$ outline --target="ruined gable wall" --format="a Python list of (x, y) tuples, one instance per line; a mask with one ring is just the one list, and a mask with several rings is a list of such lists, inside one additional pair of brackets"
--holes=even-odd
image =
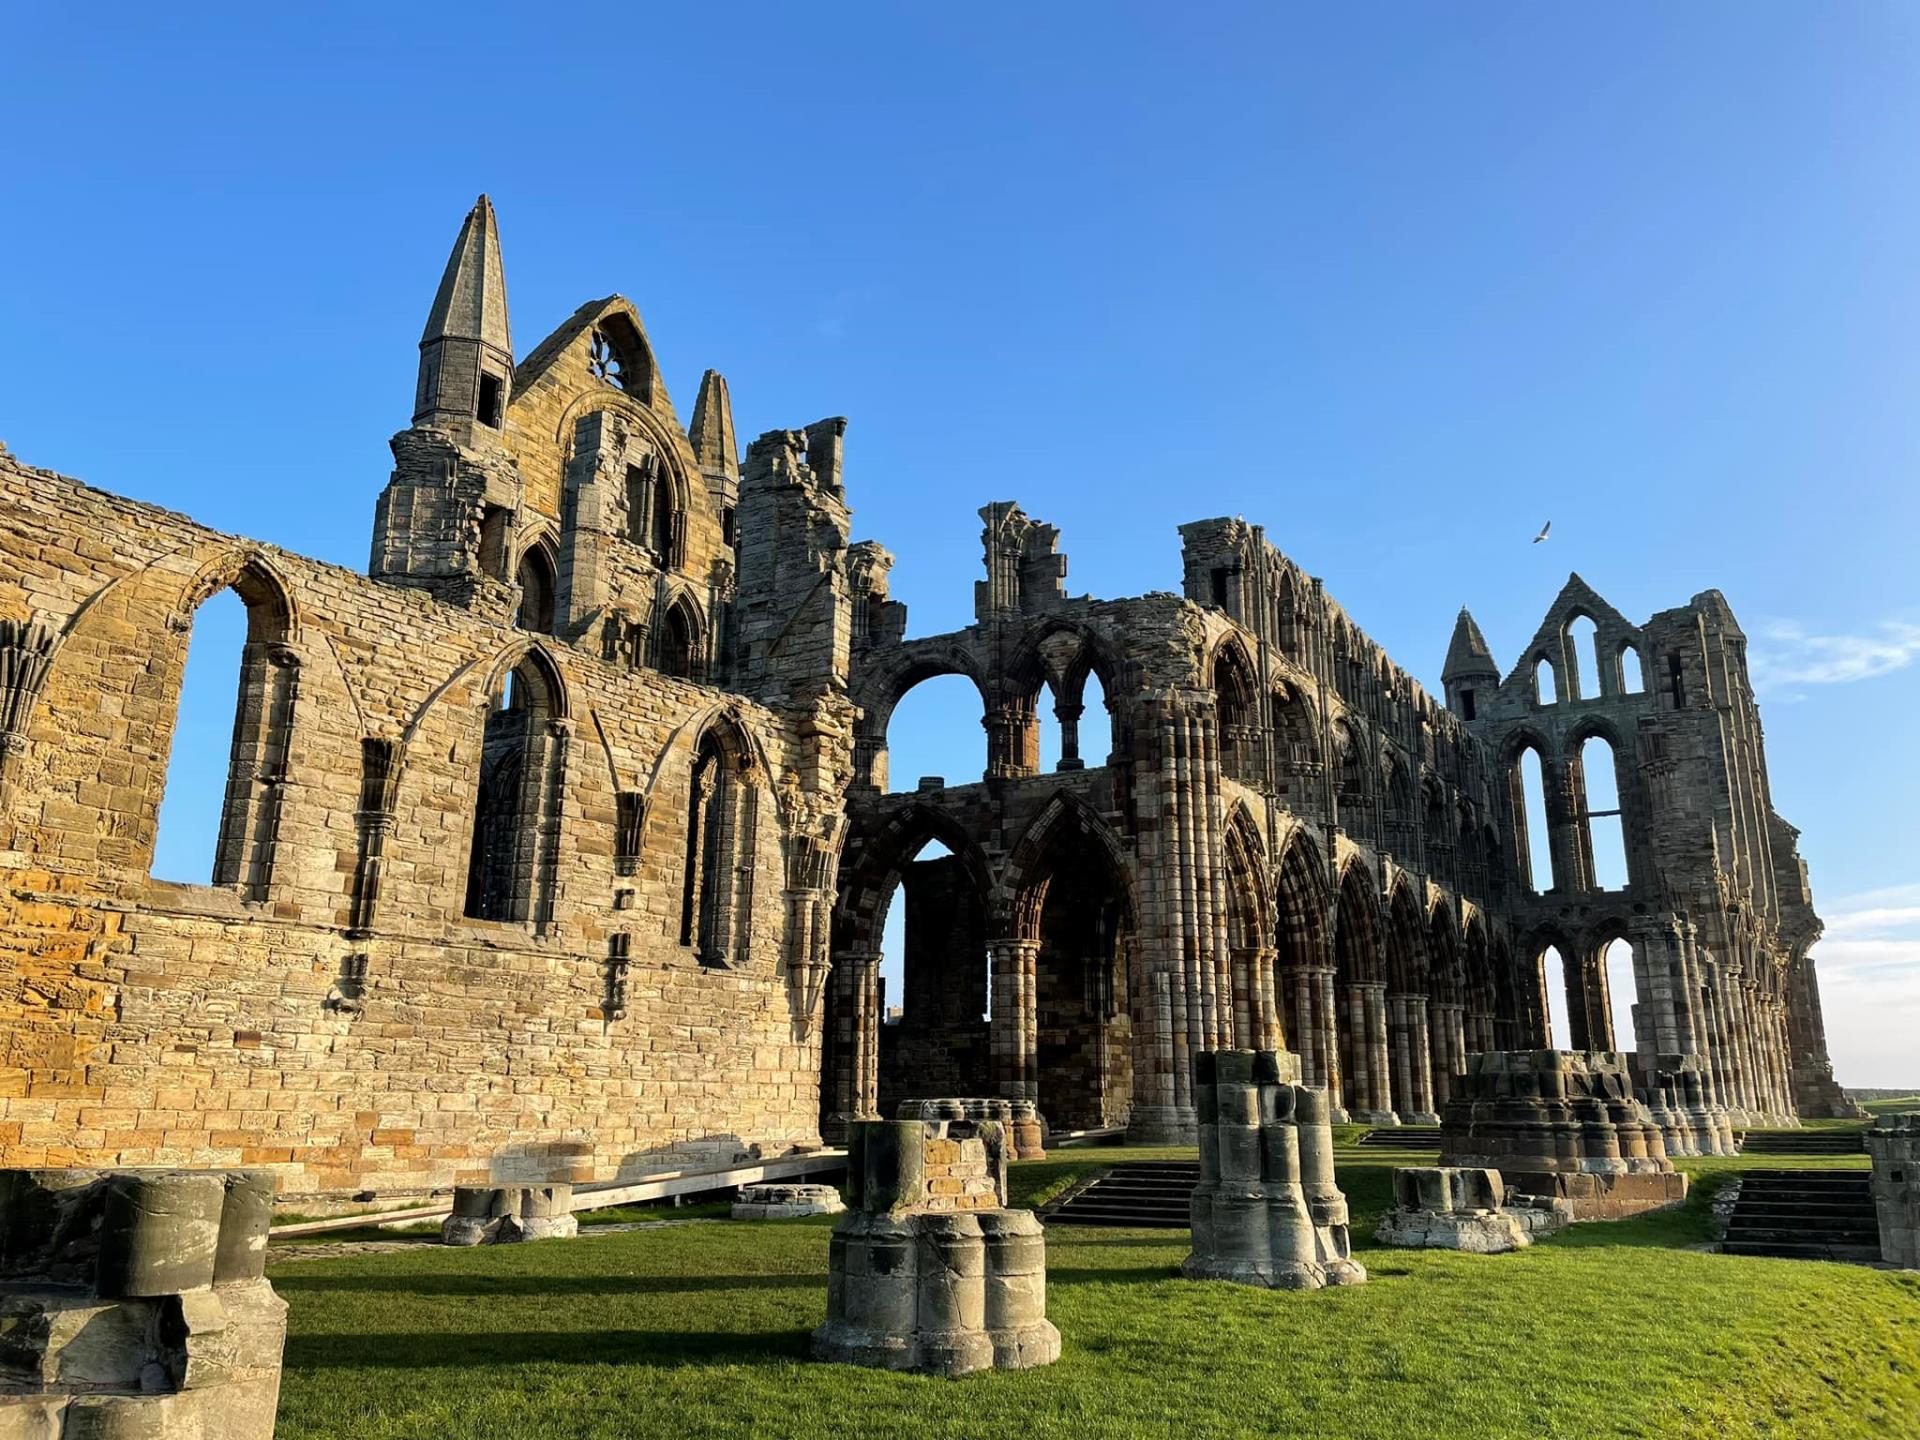
[[(0, 456), (0, 619), (42, 618), (63, 633), (6, 779), (0, 841), (0, 1164), (279, 1164), (282, 1194), (403, 1192), (505, 1175), (597, 1179), (671, 1159), (726, 1158), (750, 1141), (776, 1149), (817, 1137), (818, 1040), (784, 962), (782, 792), (812, 746), (773, 714), (709, 688), (607, 665), (572, 647), (548, 645), (567, 695), (566, 758), (550, 926), (462, 918), (485, 695), (529, 637), (413, 592), (228, 536)], [(295, 620), (287, 643), (299, 667), (284, 798), (266, 897), (249, 904), (232, 889), (153, 883), (147, 873), (193, 604), (231, 578), (248, 556), (282, 583)], [(734, 971), (706, 968), (678, 941), (687, 793), (701, 721), (721, 707), (735, 715), (761, 756), (748, 962)], [(397, 741), (400, 772), (380, 910), (370, 935), (350, 935), (364, 737)], [(614, 874), (614, 794), (645, 791), (648, 817), (635, 875)], [(607, 958), (616, 932), (632, 935), (624, 1019), (606, 1019)]]

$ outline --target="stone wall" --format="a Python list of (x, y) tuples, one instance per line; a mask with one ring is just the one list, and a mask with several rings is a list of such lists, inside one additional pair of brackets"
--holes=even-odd
[[(788, 818), (770, 776), (789, 774), (799, 738), (771, 712), (703, 687), (610, 666), (557, 643), (541, 649), (564, 693), (565, 750), (550, 917), (543, 923), (468, 921), (462, 913), (483, 705), (497, 675), (528, 649), (530, 637), (410, 592), (209, 530), (0, 457), (0, 609), (42, 619), (62, 635), (7, 783), (0, 855), (0, 1164), (283, 1165), (282, 1194), (388, 1192), (511, 1178), (604, 1178), (656, 1164), (817, 1139), (818, 1032), (783, 955)], [(283, 640), (300, 675), (265, 897), (146, 878), (194, 603), (241, 570), (277, 590), (292, 621)], [(750, 788), (759, 817), (742, 965), (714, 968), (680, 942), (688, 784), (697, 737), (714, 723), (734, 727), (761, 763)], [(362, 740), (390, 736), (400, 755), (374, 923), (356, 927), (355, 886), (364, 851)], [(617, 793), (645, 796), (646, 822), (637, 860), (615, 867)], [(625, 937), (624, 1018), (610, 1019), (605, 1005), (615, 937)]]

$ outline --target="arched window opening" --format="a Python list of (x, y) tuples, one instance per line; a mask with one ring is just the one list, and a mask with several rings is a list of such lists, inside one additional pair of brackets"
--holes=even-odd
[(698, 623), (689, 603), (683, 598), (669, 607), (660, 630), (657, 668), (665, 675), (681, 679), (698, 681), (704, 678), (704, 660)]
[(649, 547), (662, 565), (668, 568), (677, 568), (683, 563), (682, 542), (684, 527), (671, 474), (665, 465), (656, 462), (652, 478)]
[(1534, 672), (1536, 702), (1542, 706), (1557, 704), (1557, 694), (1555, 670), (1550, 659), (1543, 656), (1537, 659)]
[(1545, 803), (1544, 772), (1542, 760), (1538, 749), (1529, 744), (1517, 757), (1514, 770), (1515, 800), (1516, 855), (1528, 887), (1537, 894), (1553, 888), (1552, 850)]
[(1337, 721), (1334, 738), (1339, 777), (1338, 797), (1340, 822), (1350, 833), (1365, 834), (1369, 829), (1367, 812), (1371, 802), (1367, 757), (1352, 728), (1345, 720)]
[(1097, 673), (1090, 671), (1083, 681), (1077, 727), (1078, 751), (1086, 765), (1105, 766), (1118, 748), (1113, 717), (1105, 688)]
[(689, 780), (680, 939), (706, 965), (731, 969), (748, 959), (757, 840), (759, 804), (752, 763), (742, 743), (723, 744), (720, 734), (709, 730), (697, 748)]
[(507, 577), (507, 559), (511, 536), (512, 512), (505, 507), (496, 505), (483, 506), (478, 557), (479, 568), (488, 576), (504, 581)]
[(1581, 748), (1581, 765), (1585, 794), (1585, 815), (1595, 888), (1602, 890), (1623, 889), (1629, 878), (1614, 751), (1607, 739), (1597, 735), (1586, 738)]
[(1624, 939), (1615, 939), (1606, 946), (1603, 955), (1614, 1037), (1614, 1049), (1631, 1055), (1637, 1048), (1635, 1017), (1637, 994), (1634, 955), (1630, 944)]
[(464, 907), (468, 918), (499, 921), (529, 921), (543, 927), (551, 917), (566, 756), (566, 729), (559, 721), (557, 682), (539, 659), (530, 654), (500, 681), (484, 723)]
[(1386, 986), (1387, 978), (1383, 940), (1369, 893), (1371, 880), (1357, 863), (1342, 877), (1337, 902), (1334, 951), (1335, 963), (1336, 1046), (1342, 1103), (1355, 1118), (1376, 1118), (1393, 1112), (1384, 1047), (1377, 1042), (1387, 1034)]
[(1261, 729), (1253, 675), (1238, 645), (1231, 643), (1223, 646), (1215, 661), (1216, 714), (1223, 768), (1228, 777), (1250, 785), (1258, 782)]
[(1549, 946), (1538, 963), (1547, 1036), (1551, 1048), (1559, 1050), (1573, 1049), (1566, 965), (1558, 946)]
[[(898, 1023), (904, 1018), (909, 1000), (907, 981), (907, 912), (910, 903), (888, 903), (882, 929), (880, 973), (882, 989), (881, 1018), (883, 1023)], [(909, 883), (912, 867), (924, 863), (953, 858), (952, 850), (937, 839), (929, 839), (903, 864), (902, 883), (893, 896), (893, 902), (901, 901), (901, 890), (919, 891), (920, 886)], [(917, 986), (911, 998), (916, 1007), (927, 998), (921, 993), (927, 986)], [(981, 1004), (984, 1019), (984, 988)]]
[(1590, 700), (1602, 697), (1601, 667), (1603, 663), (1599, 650), (1598, 628), (1596, 622), (1586, 615), (1578, 615), (1567, 626), (1565, 648), (1573, 667), (1569, 690), (1580, 699)]
[(1622, 694), (1636, 694), (1644, 692), (1644, 679), (1639, 649), (1631, 641), (1623, 642), (1617, 654), (1620, 679), (1620, 690)]
[(971, 784), (985, 773), (985, 736), (980, 695), (971, 680), (961, 674), (932, 675), (913, 686), (894, 706), (886, 731), (885, 782), (889, 792), (906, 792), (919, 788), (922, 779), (938, 778), (944, 783)]
[(556, 575), (554, 563), (544, 543), (536, 543), (528, 546), (522, 557), (517, 574), (521, 597), (515, 621), (516, 628), (542, 634), (553, 635), (555, 623)]
[[(1063, 746), (1064, 735), (1060, 717), (1060, 699), (1051, 684), (1043, 684), (1034, 699), (1038, 773), (1046, 773), (1062, 769), (1065, 756)], [(1076, 763), (1063, 767), (1069, 769), (1080, 768), (1076, 757)]]
[(293, 714), (298, 688), (298, 665), (287, 645), (286, 603), (265, 579), (244, 571), (232, 586), (201, 603), (193, 618), (163, 788), (151, 874), (158, 878), (235, 887), (246, 900), (267, 899), (285, 791)]

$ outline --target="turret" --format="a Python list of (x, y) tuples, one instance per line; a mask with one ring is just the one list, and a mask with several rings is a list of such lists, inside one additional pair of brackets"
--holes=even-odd
[[(516, 607), (514, 537), (525, 489), (502, 434), (514, 373), (497, 224), (490, 201), (483, 194), (464, 220), (433, 301), (420, 346), (420, 368), (412, 426), (392, 438), (395, 469), (376, 506), (369, 572), (378, 581), (427, 588), (449, 602), (477, 608), (505, 621)], [(550, 576), (544, 594), (553, 594)]]
[(420, 342), (421, 359), (413, 424), (446, 432), (461, 446), (497, 444), (504, 422), (513, 375), (513, 357), (497, 224), (490, 200), (483, 194), (465, 219), (443, 275)]
[(718, 371), (710, 369), (703, 374), (688, 434), (693, 451), (722, 524), (724, 544), (736, 545), (735, 518), (739, 497), (740, 472), (728, 382)]
[(1470, 722), (1478, 717), (1480, 695), (1496, 688), (1500, 682), (1500, 672), (1481, 630), (1467, 609), (1462, 607), (1449, 646), (1442, 675), (1448, 709)]

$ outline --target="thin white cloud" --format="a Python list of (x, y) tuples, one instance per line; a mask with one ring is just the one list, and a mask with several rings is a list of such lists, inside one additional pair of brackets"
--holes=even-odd
[(1811, 634), (1798, 622), (1778, 621), (1763, 625), (1748, 661), (1755, 690), (1780, 691), (1799, 686), (1851, 683), (1901, 670), (1920, 658), (1920, 625), (1901, 621), (1883, 621), (1868, 634)]
[(1920, 884), (1908, 884), (1845, 897), (1826, 906), (1827, 930), (1813, 952), (1818, 969), (1830, 1051), (1841, 1083), (1873, 1087), (1920, 1087), (1920, 1051), (1912, 1038), (1920, 1032)]

